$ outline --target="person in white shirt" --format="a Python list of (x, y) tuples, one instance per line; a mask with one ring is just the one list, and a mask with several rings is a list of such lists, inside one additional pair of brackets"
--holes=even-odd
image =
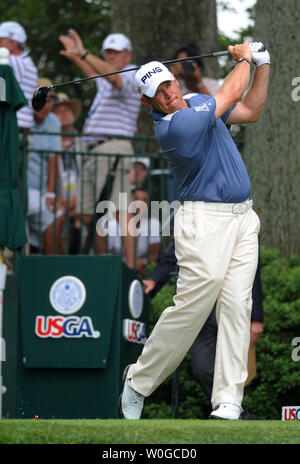
[[(97, 93), (91, 107), (83, 128), (83, 132), (88, 135), (86, 142), (88, 151), (92, 154), (103, 154), (112, 156), (88, 156), (84, 163), (82, 184), (83, 188), (83, 201), (79, 205), (79, 212), (82, 212), (85, 224), (89, 228), (96, 209), (96, 204), (106, 182), (108, 172), (116, 160), (115, 154), (133, 155), (134, 151), (130, 140), (113, 138), (119, 136), (134, 136), (136, 132), (136, 126), (140, 105), (139, 95), (136, 89), (134, 79), (135, 72), (129, 72), (96, 79)], [(70, 29), (67, 35), (61, 35), (59, 39), (65, 48), (60, 53), (76, 64), (89, 77), (99, 74), (103, 74), (134, 67), (130, 64), (131, 58), (131, 42), (124, 34), (116, 33), (108, 35), (102, 45), (103, 60), (86, 50), (80, 37), (75, 30)], [(119, 206), (119, 193), (127, 193), (127, 200), (130, 201), (130, 182), (128, 176), (132, 166), (131, 156), (120, 158), (116, 169), (111, 194), (106, 200), (113, 201), (119, 211), (126, 211), (128, 204)], [(134, 267), (134, 251), (133, 240), (129, 233), (125, 233), (123, 237), (126, 264), (130, 267)], [(105, 244), (102, 237), (96, 236), (96, 253), (100, 254), (104, 252)], [(131, 216), (126, 213), (123, 227), (127, 228)]]
[(83, 152), (82, 138), (76, 135), (77, 131), (75, 124), (81, 113), (82, 109), (82, 102), (78, 99), (71, 99), (64, 93), (57, 93), (55, 96), (55, 102), (53, 108), (53, 113), (57, 116), (61, 123), (62, 140), (62, 154), (59, 160), (59, 167), (60, 177), (59, 190), (64, 202), (66, 210), (66, 218), (62, 238), (62, 243), (64, 251), (71, 254), (77, 254), (79, 251), (80, 219), (77, 214), (76, 210), (76, 206), (78, 199), (78, 191), (81, 179), (81, 155), (71, 152)]
[[(204, 59), (198, 58), (191, 62), (179, 62), (171, 64), (170, 69), (178, 81), (179, 87), (183, 95), (193, 92), (197, 92), (209, 95), (214, 95), (218, 92), (220, 87), (217, 79), (209, 78), (205, 76)], [(189, 56), (200, 56), (200, 49), (194, 43), (189, 43), (180, 47), (175, 53), (173, 59), (179, 59), (186, 58)]]
[(13, 69), (17, 80), (24, 94), (28, 101), (28, 106), (25, 106), (17, 112), (18, 127), (21, 129), (28, 129), (34, 126), (33, 110), (31, 104), (31, 98), (34, 91), (37, 87), (37, 82), (38, 74), (37, 69), (27, 51), (25, 51), (25, 45), (27, 38), (25, 30), (19, 23), (12, 21), (9, 21), (0, 23), (0, 47), (5, 47), (10, 51), (9, 62)]

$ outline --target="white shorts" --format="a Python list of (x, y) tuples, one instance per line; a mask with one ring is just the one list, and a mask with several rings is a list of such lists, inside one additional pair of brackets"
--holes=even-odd
[(63, 209), (58, 209), (55, 211), (51, 210), (46, 204), (46, 200), (49, 194), (47, 193), (40, 195), (40, 191), (36, 189), (28, 189), (28, 201), (27, 216), (29, 228), (29, 243), (36, 247), (43, 243), (42, 236), (40, 242), (40, 235), (58, 218), (63, 214)]

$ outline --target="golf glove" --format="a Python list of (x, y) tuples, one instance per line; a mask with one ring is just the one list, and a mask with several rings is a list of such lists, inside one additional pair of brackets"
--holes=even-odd
[(252, 61), (257, 67), (262, 65), (265, 64), (270, 64), (270, 55), (268, 51), (262, 42), (250, 42), (250, 47), (252, 51)]

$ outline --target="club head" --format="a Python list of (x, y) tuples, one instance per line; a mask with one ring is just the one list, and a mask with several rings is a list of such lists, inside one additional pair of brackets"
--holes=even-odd
[(36, 89), (33, 94), (32, 99), (32, 106), (35, 111), (41, 111), (45, 105), (47, 100), (49, 90), (52, 88), (50, 87), (43, 86)]

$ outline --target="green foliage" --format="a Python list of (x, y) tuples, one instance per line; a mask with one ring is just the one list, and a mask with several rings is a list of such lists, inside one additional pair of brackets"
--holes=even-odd
[[(257, 359), (257, 375), (245, 389), (243, 407), (258, 415), (262, 415), (270, 419), (280, 419), (282, 406), (299, 404), (300, 374), (300, 362), (292, 360), (292, 351), (296, 348), (292, 344), (293, 339), (300, 336), (300, 256), (293, 256), (288, 260), (279, 256), (278, 250), (271, 250), (261, 247), (261, 275), (264, 297), (264, 332), (258, 340), (256, 345)], [(208, 417), (211, 407), (200, 386), (193, 377), (189, 355), (188, 353), (177, 371), (160, 386), (145, 402), (144, 417), (153, 418), (174, 417), (174, 387), (172, 387), (176, 375), (179, 375), (179, 400), (177, 418), (182, 419), (198, 418), (203, 419)], [(175, 291), (174, 282), (165, 285), (155, 297), (152, 302), (151, 321), (151, 329), (164, 309), (173, 304), (173, 296)]]
[(277, 250), (267, 250), (262, 248), (262, 278), (264, 297), (265, 328), (264, 333), (257, 342), (257, 376), (245, 391), (244, 405), (271, 418), (279, 418), (281, 407), (285, 405), (299, 404), (300, 370), (300, 363), (292, 360), (292, 352), (295, 347), (291, 344), (293, 339), (300, 336), (300, 256), (292, 256), (289, 260), (281, 258)]

